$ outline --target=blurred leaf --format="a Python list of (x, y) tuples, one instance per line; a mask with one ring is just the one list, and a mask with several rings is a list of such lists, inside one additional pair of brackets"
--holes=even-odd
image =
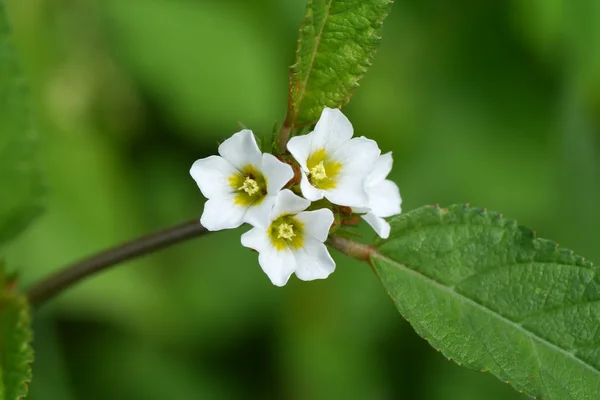
[(25, 298), (16, 294), (11, 290), (14, 282), (4, 276), (3, 267), (0, 263), (0, 400), (16, 400), (24, 398), (28, 391), (28, 385), (32, 377), (30, 365), (33, 361), (33, 351), (30, 345), (32, 338), (32, 333), (30, 329), (30, 316), (28, 304)]
[(456, 204), (447, 209), (424, 207), (391, 220), (392, 232), (389, 240), (378, 241), (372, 262), (381, 280), (402, 314), (411, 322), (416, 331), (447, 357), (470, 368), (487, 371), (529, 395), (551, 399), (596, 399), (600, 389), (600, 337), (596, 334), (600, 315), (600, 275), (597, 267), (550, 241), (535, 238), (535, 233), (495, 213)]
[(284, 94), (285, 74), (278, 79), (276, 53), (270, 40), (254, 27), (252, 20), (253, 7), (244, 3), (233, 5), (229, 2), (168, 1), (131, 1), (109, 0), (100, 4), (107, 23), (112, 45), (119, 59), (150, 96), (157, 102), (168, 123), (172, 120), (181, 128), (168, 133), (185, 135), (196, 142), (206, 142), (214, 146), (217, 138), (222, 139), (218, 127), (236, 128), (235, 121), (241, 121), (245, 126), (254, 127), (272, 123), (278, 103), (277, 93)]
[(593, 0), (585, 0), (577, 2), (569, 2), (564, 12), (569, 16), (569, 28), (567, 37), (568, 43), (567, 63), (570, 68), (572, 77), (588, 104), (588, 108), (596, 114), (600, 113), (600, 25), (598, 21), (600, 14), (600, 2)]
[(295, 64), (292, 68), (292, 74), (290, 84), (290, 108), (287, 119), (287, 126), (307, 125), (317, 121), (324, 107), (340, 108), (349, 101), (353, 91), (368, 68), (380, 39), (378, 34), (393, 2), (389, 0), (309, 0), (306, 15), (302, 23)]
[(559, 62), (560, 66), (565, 68), (567, 77), (576, 85), (581, 95), (587, 102), (586, 107), (597, 114), (600, 109), (600, 25), (598, 21), (600, 14), (600, 3), (596, 0), (582, 0), (575, 2), (565, 2), (561, 0), (535, 0), (531, 1), (514, 1), (514, 5), (524, 33), (534, 47), (535, 51), (541, 52), (543, 56), (548, 57)]
[(29, 110), (30, 102), (19, 71), (14, 50), (11, 41), (4, 3), (0, 0), (0, 183), (0, 245), (20, 232), (40, 211), (40, 204), (41, 186), (38, 173), (32, 161), (32, 147), (35, 138), (31, 123)]
[(567, 19), (565, 17), (564, 2), (561, 0), (533, 0), (525, 1), (515, 0), (512, 4), (516, 11), (517, 19), (520, 20), (526, 39), (530, 40), (537, 50), (551, 54), (557, 52), (564, 45)]

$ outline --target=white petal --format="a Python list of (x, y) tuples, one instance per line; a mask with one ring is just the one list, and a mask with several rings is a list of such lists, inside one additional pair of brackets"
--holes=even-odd
[(311, 185), (306, 174), (302, 170), (302, 174), (300, 186), (303, 196), (307, 199), (311, 201), (316, 201), (321, 199), (325, 196), (325, 191), (321, 189), (316, 188)]
[(241, 170), (249, 164), (260, 170), (262, 159), (262, 155), (252, 131), (245, 129), (233, 135), (219, 146), (218, 151), (221, 156), (227, 160), (238, 169)]
[(331, 156), (331, 159), (339, 162), (343, 165), (340, 174), (354, 177), (360, 179), (366, 177), (374, 170), (375, 164), (380, 155), (380, 150), (376, 142), (364, 137), (358, 137), (350, 140), (334, 151)]
[(212, 156), (195, 161), (190, 170), (190, 174), (196, 182), (202, 193), (206, 198), (210, 198), (225, 195), (233, 191), (228, 180), (234, 174), (239, 173), (236, 168), (223, 158), (218, 156)]
[(380, 153), (380, 151), (375, 141), (362, 137), (354, 138), (347, 142), (332, 154), (331, 158), (336, 161), (340, 162), (342, 166), (340, 173), (336, 179), (336, 185), (334, 189), (329, 189), (324, 196), (334, 204), (353, 207), (363, 207), (367, 206), (368, 198), (364, 188), (365, 181), (367, 177), (373, 169)]
[(233, 194), (228, 197), (218, 197), (210, 199), (205, 203), (203, 213), (200, 221), (203, 226), (210, 231), (215, 231), (225, 229), (230, 229), (239, 227), (243, 223), (244, 215), (246, 212), (246, 208), (235, 204)]
[(304, 227), (304, 233), (315, 238), (321, 242), (323, 242), (327, 239), (331, 226), (334, 221), (334, 216), (331, 210), (327, 209), (318, 209), (320, 210), (302, 212), (296, 215), (296, 219), (303, 223)]
[(352, 176), (341, 176), (336, 183), (336, 187), (327, 191), (324, 196), (333, 203), (339, 205), (353, 207), (367, 207), (369, 199), (364, 187), (364, 177), (362, 180), (360, 177), (356, 178)]
[(285, 214), (288, 215), (294, 215), (300, 212), (305, 210), (310, 205), (310, 201), (300, 197), (296, 195), (288, 189), (283, 189), (277, 196), (273, 207), (271, 213), (270, 221), (274, 220), (280, 216)]
[(296, 276), (302, 280), (307, 281), (327, 278), (335, 269), (335, 263), (334, 261), (328, 252), (324, 244), (313, 238), (307, 238), (305, 240), (303, 248), (295, 252), (294, 254), (296, 258)]
[(391, 171), (393, 163), (392, 152), (391, 152), (380, 155), (376, 162), (373, 170), (367, 179), (366, 184), (368, 186), (373, 186), (378, 184), (384, 181), (387, 177)]
[(253, 249), (259, 252), (259, 263), (264, 272), (268, 275), (273, 284), (280, 286), (284, 286), (295, 269), (296, 264), (294, 256), (290, 250), (278, 251), (270, 244), (266, 230), (262, 228), (255, 227), (242, 235), (241, 242), (243, 246)]
[(381, 238), (386, 239), (389, 237), (390, 231), (390, 227), (389, 223), (382, 218), (377, 216), (374, 213), (370, 212), (362, 216), (362, 217), (374, 230)]
[(375, 186), (367, 188), (369, 199), (369, 204), (368, 206), (374, 214), (380, 217), (387, 217), (401, 213), (401, 204), (402, 202), (398, 186), (393, 182), (389, 180), (386, 180)]
[(257, 227), (261, 227), (265, 228), (269, 226), (269, 217), (272, 209), (275, 202), (276, 196), (267, 195), (262, 201), (259, 205), (250, 206), (247, 211), (244, 218), (244, 222), (248, 223), (253, 226)]
[(293, 177), (294, 173), (291, 166), (279, 160), (274, 156), (265, 152), (262, 156), (262, 172), (267, 180), (267, 192), (272, 195), (276, 195)]
[(264, 228), (255, 227), (244, 233), (241, 237), (241, 244), (244, 246), (260, 252), (264, 250), (269, 246), (267, 232)]
[(259, 263), (262, 269), (270, 279), (273, 284), (280, 287), (285, 285), (296, 268), (296, 260), (293, 253), (289, 250), (285, 250), (279, 251), (272, 246), (268, 246), (259, 253)]
[(323, 148), (332, 151), (338, 148), (353, 137), (353, 129), (352, 125), (346, 116), (338, 109), (325, 108), (322, 113), (320, 118), (315, 127), (314, 132), (312, 132), (312, 152)]
[(313, 133), (309, 133), (311, 134), (301, 136), (297, 136), (290, 139), (287, 145), (288, 150), (299, 164), (303, 170), (308, 172), (307, 164), (306, 163), (308, 159), (312, 152), (312, 148), (311, 146)]

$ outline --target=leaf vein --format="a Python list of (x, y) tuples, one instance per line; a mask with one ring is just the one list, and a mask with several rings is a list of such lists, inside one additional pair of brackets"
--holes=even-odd
[[(302, 85), (301, 90), (299, 94), (297, 104), (300, 105), (304, 96), (306, 92), (307, 84), (313, 70), (314, 65), (315, 61), (319, 48), (322, 36), (328, 19), (330, 15), (330, 10), (333, 0), (329, 0), (326, 6), (324, 18), (318, 33), (315, 37), (315, 47), (310, 60), (307, 72)], [(292, 125), (294, 125), (296, 117), (294, 112), (294, 120)]]
[[(532, 314), (526, 316), (520, 320), (515, 322), (520, 324), (521, 323), (527, 322), (527, 320), (539, 317), (559, 310), (563, 310), (582, 305), (587, 305), (591, 304), (600, 303), (600, 299), (596, 299), (594, 300), (588, 300), (575, 302), (570, 304), (566, 305), (559, 306), (548, 309), (542, 310), (538, 313)], [(596, 326), (596, 330), (600, 328), (600, 326)]]
[[(540, 379), (542, 381), (542, 385), (547, 388), (542, 371), (541, 362), (536, 346), (531, 337), (529, 337), (529, 341), (532, 349), (532, 352), (538, 368), (537, 368)], [(547, 400), (552, 400), (549, 396)]]
[(377, 252), (373, 252), (372, 256), (380, 259), (407, 273), (412, 274), (429, 281), (434, 286), (443, 291), (448, 293), (452, 296), (461, 298), (466, 302), (479, 309), (484, 313), (502, 321), (522, 332), (531, 339), (535, 339), (571, 359), (578, 364), (591, 371), (596, 375), (600, 375), (600, 371), (593, 366), (578, 357), (572, 352), (562, 348), (554, 343), (547, 340), (528, 330), (522, 325), (509, 319), (498, 313), (494, 312), (490, 309), (467, 296), (454, 290), (446, 285), (431, 278), (419, 272), (384, 256)]

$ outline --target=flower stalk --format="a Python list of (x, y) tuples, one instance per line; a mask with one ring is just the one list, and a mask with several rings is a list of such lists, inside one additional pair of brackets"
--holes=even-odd
[(337, 235), (332, 235), (326, 242), (329, 246), (334, 248), (346, 255), (361, 261), (370, 262), (370, 257), (375, 251), (371, 246), (361, 243), (353, 241)]

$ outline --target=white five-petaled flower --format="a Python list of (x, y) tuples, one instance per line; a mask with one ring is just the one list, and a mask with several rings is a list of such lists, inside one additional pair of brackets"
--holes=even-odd
[(392, 168), (393, 161), (391, 151), (380, 156), (377, 161), (373, 170), (366, 180), (365, 185), (369, 200), (366, 208), (353, 208), (353, 211), (359, 213), (366, 213), (362, 217), (375, 231), (382, 239), (388, 239), (390, 232), (390, 225), (384, 218), (399, 214), (401, 213), (401, 205), (402, 201), (398, 186), (392, 181), (386, 179)]
[(289, 189), (285, 189), (278, 194), (267, 223), (258, 225), (249, 231), (242, 235), (241, 241), (243, 245), (259, 252), (259, 264), (275, 286), (284, 286), (293, 272), (299, 279), (307, 281), (317, 279), (323, 279), (329, 276), (335, 269), (335, 263), (329, 254), (323, 242), (327, 239), (334, 217), (332, 211), (328, 209), (321, 209), (314, 211), (304, 211), (310, 205), (310, 201), (295, 195)]
[(218, 149), (220, 156), (212, 156), (198, 160), (192, 166), (190, 172), (203, 194), (208, 200), (205, 204), (204, 211), (201, 217), (201, 222), (207, 229), (212, 231), (239, 227), (244, 221), (253, 225), (264, 224), (267, 219), (275, 201), (276, 196), (280, 191), (293, 177), (293, 169), (270, 154), (260, 152), (253, 134), (250, 130), (242, 130), (223, 142)]
[(313, 132), (306, 135), (293, 137), (288, 143), (287, 148), (300, 165), (302, 170), (301, 191), (305, 198), (312, 201), (320, 200), (324, 197), (335, 204), (353, 207), (365, 207), (368, 202), (368, 197), (364, 187), (364, 181), (381, 153), (375, 141), (362, 137), (353, 138), (353, 127), (347, 118), (337, 109), (325, 108)]

